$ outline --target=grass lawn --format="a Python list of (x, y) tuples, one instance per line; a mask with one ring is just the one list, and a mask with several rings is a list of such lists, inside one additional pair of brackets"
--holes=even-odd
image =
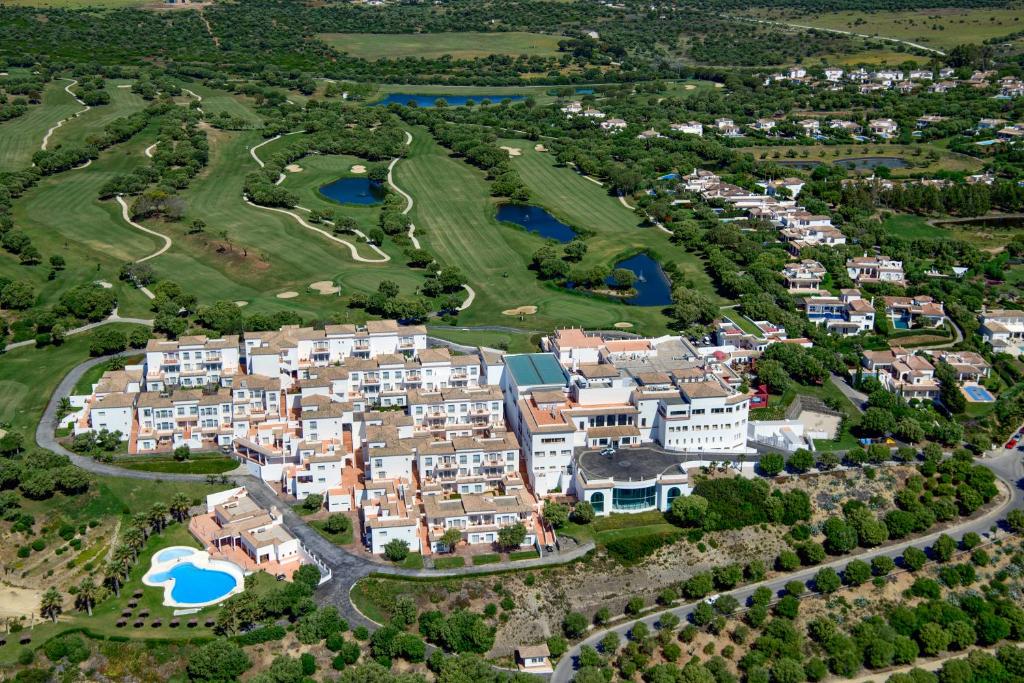
[(146, 164), (142, 151), (155, 139), (155, 128), (145, 130), (130, 140), (104, 151), (90, 166), (44, 177), (15, 202), (12, 211), (16, 225), (28, 234), (45, 259), (58, 254), (66, 260), (66, 268), (53, 280), (47, 279), (49, 267), (42, 264), (30, 267), (19, 265), (17, 257), (5, 252), (0, 255), (0, 276), (28, 282), (38, 292), (38, 303), (44, 307), (55, 304), (63, 292), (74, 286), (100, 280), (111, 282), (118, 297), (120, 315), (151, 318), (148, 300), (136, 289), (118, 280), (118, 274), (124, 262), (137, 259), (156, 250), (163, 242), (130, 226), (122, 219), (120, 207), (113, 201), (98, 201), (99, 190), (106, 181), (120, 173), (126, 173)]
[[(545, 330), (562, 324), (609, 328), (617, 321), (631, 321), (638, 332), (664, 333), (667, 321), (658, 307), (637, 307), (586, 296), (540, 282), (528, 268), (530, 255), (545, 242), (540, 237), (495, 221), (495, 201), (491, 199), (483, 173), (452, 157), (422, 129), (416, 128), (410, 156), (395, 167), (395, 181), (416, 199), (412, 214), (421, 241), (442, 263), (459, 265), (477, 294), (473, 305), (458, 316), (460, 325), (501, 324)], [(566, 186), (565, 193), (576, 205), (565, 218), (577, 218), (576, 223), (597, 231), (618, 232), (613, 241), (600, 243), (598, 236), (591, 240), (592, 259), (612, 261), (636, 239), (642, 245), (646, 231), (636, 227), (636, 218), (595, 186), (598, 195), (588, 194), (589, 199), (601, 199), (596, 203), (572, 194), (576, 186)], [(538, 313), (520, 322), (516, 316), (504, 316), (501, 311), (523, 305), (538, 306)], [(567, 169), (561, 169), (567, 182), (576, 175)], [(616, 216), (614, 224), (608, 222), (609, 206)], [(531, 177), (524, 178), (534, 191), (538, 188)], [(668, 241), (658, 238), (668, 256)], [(652, 230), (648, 240), (656, 240)], [(623, 234), (631, 229), (634, 235)]]
[(439, 557), (434, 560), (434, 569), (450, 569), (465, 566), (465, 558), (462, 556), (451, 556)]
[(171, 457), (130, 456), (116, 461), (116, 465), (131, 470), (167, 473), (208, 474), (220, 474), (231, 471), (239, 466), (236, 460), (218, 453), (193, 453), (187, 461), (178, 461)]
[[(130, 115), (144, 109), (148, 103), (140, 96), (131, 92), (131, 88), (119, 88), (118, 85), (128, 85), (132, 82), (128, 80), (107, 80), (105, 89), (112, 99), (109, 104), (92, 107), (90, 110), (71, 120), (66, 122), (52, 134), (48, 142), (48, 149), (54, 149), (63, 144), (80, 143), (87, 136), (101, 134), (105, 126), (118, 118)], [(72, 86), (72, 91), (77, 92), (79, 86)], [(65, 81), (58, 81), (62, 86), (69, 84)]]
[[(0, 361), (0, 422), (10, 423), (12, 430), (22, 431), (26, 444), (34, 443), (34, 430), (52, 393), (66, 373), (74, 366), (87, 359), (91, 333), (68, 337), (62, 346), (50, 346), (40, 349), (32, 347), (19, 348), (5, 353)], [(119, 324), (113, 327), (126, 333), (138, 326)]]
[(541, 555), (535, 550), (525, 550), (521, 551), (516, 551), (509, 554), (509, 559), (512, 561), (535, 559)]
[[(513, 353), (525, 353), (539, 351), (539, 338), (532, 334), (466, 330), (444, 330), (433, 328), (427, 328), (430, 335), (465, 345), (482, 346), (504, 350)], [(525, 321), (516, 320), (509, 326), (518, 327), (531, 324), (528, 316)]]
[(569, 521), (558, 533), (574, 538), (579, 541), (592, 540), (600, 546), (611, 541), (638, 535), (670, 531), (677, 531), (681, 528), (668, 521), (664, 512), (653, 510), (635, 514), (615, 513), (602, 517), (597, 517), (590, 525), (580, 525)]
[(410, 552), (404, 560), (399, 563), (399, 566), (406, 569), (422, 569), (424, 566), (424, 562), (422, 554), (417, 552)]
[(929, 225), (928, 218), (914, 214), (891, 214), (883, 222), (883, 226), (892, 234), (907, 239), (940, 240), (958, 240), (968, 242), (981, 249), (992, 249), (1004, 247), (1024, 230), (1018, 227), (993, 227), (982, 224), (978, 225), (951, 223), (944, 225)]
[[(64, 612), (56, 624), (48, 621), (39, 622), (31, 631), (23, 631), (21, 635), (30, 634), (32, 638), (31, 647), (37, 647), (50, 638), (69, 630), (86, 629), (91, 633), (104, 637), (113, 637), (134, 639), (171, 638), (182, 641), (192, 638), (204, 639), (212, 636), (212, 631), (204, 626), (203, 622), (218, 611), (218, 606), (203, 608), (198, 614), (180, 618), (181, 625), (175, 628), (168, 626), (175, 608), (163, 606), (163, 588), (145, 586), (141, 580), (151, 565), (151, 558), (159, 549), (173, 545), (200, 547), (188, 531), (186, 524), (171, 524), (161, 534), (150, 537), (121, 592), (120, 598), (112, 594), (95, 606), (91, 617), (76, 610), (70, 600), (65, 601)], [(144, 591), (134, 611), (136, 615), (144, 609), (149, 611), (145, 627), (136, 629), (131, 626), (132, 618), (127, 627), (119, 628), (115, 625), (136, 590)], [(10, 638), (8, 644), (0, 648), (0, 664), (12, 664), (22, 648), (15, 638)], [(197, 627), (190, 629), (184, 625), (191, 617), (200, 620)], [(155, 617), (161, 618), (162, 626), (155, 628), (149, 626)]]
[(376, 34), (372, 33), (334, 33), (320, 34), (320, 38), (333, 48), (359, 58), (371, 60), (416, 57), (431, 59), (449, 55), (454, 59), (470, 59), (494, 55), (557, 55), (558, 43), (562, 36), (522, 32), (447, 32), (443, 33)]
[[(316, 530), (319, 534), (336, 545), (349, 545), (353, 543), (354, 533), (353, 528), (350, 526), (347, 531), (340, 533), (331, 533), (325, 528), (326, 520), (307, 520), (310, 526)], [(301, 507), (296, 510), (301, 512)]]
[[(90, 393), (92, 389), (92, 385), (99, 381), (100, 377), (109, 369), (109, 364), (103, 363), (90, 368), (86, 371), (75, 385), (72, 392), (75, 395)], [(141, 363), (144, 359), (144, 355), (140, 354), (133, 354), (124, 356), (127, 365)]]
[(884, 11), (872, 12), (854, 11), (819, 13), (797, 17), (793, 21), (804, 25), (849, 31), (870, 36), (879, 36), (905, 40), (940, 49), (949, 49), (959, 44), (970, 43), (980, 44), (989, 39), (1001, 37), (1024, 29), (1024, 20), (1020, 6), (1011, 8), (931, 8), (914, 11)]
[[(588, 251), (582, 265), (604, 263), (611, 266), (627, 252), (648, 251), (662, 260), (673, 262), (695, 288), (722, 302), (726, 301), (718, 296), (700, 258), (670, 244), (665, 233), (653, 227), (640, 227), (640, 220), (616, 198), (609, 196), (607, 190), (580, 175), (570, 168), (558, 166), (554, 156), (549, 153), (535, 151), (533, 142), (525, 140), (500, 140), (495, 144), (521, 149), (521, 155), (512, 158), (513, 165), (519, 171), (530, 190), (532, 203), (542, 206), (568, 225), (581, 227), (594, 232), (594, 236), (587, 239)], [(502, 224), (506, 230), (521, 232), (515, 228)]]
[(490, 554), (476, 555), (472, 556), (472, 562), (474, 566), (486, 565), (498, 563), (502, 560), (500, 554), (494, 553)]
[(0, 170), (20, 170), (30, 165), (32, 155), (39, 150), (46, 131), (58, 122), (83, 108), (64, 89), (70, 82), (63, 80), (54, 80), (46, 85), (43, 91), (42, 104), (32, 105), (24, 115), (0, 124)]

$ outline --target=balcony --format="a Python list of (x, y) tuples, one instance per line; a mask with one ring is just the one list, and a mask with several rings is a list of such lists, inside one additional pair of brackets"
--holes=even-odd
[(398, 344), (398, 348), (405, 350), (410, 350), (415, 348), (415, 342), (413, 338), (400, 338)]
[(469, 414), (477, 416), (489, 416), (491, 412), (487, 406), (474, 406), (469, 409)]

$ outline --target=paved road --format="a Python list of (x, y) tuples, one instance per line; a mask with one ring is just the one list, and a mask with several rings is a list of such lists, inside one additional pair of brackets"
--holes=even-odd
[(868, 396), (849, 385), (845, 379), (832, 372), (831, 379), (833, 384), (854, 406), (859, 412), (863, 412), (863, 407), (867, 402)]
[[(117, 323), (124, 323), (145, 325), (151, 327), (154, 320), (130, 317), (120, 317), (116, 307), (107, 318), (101, 321), (91, 323), (69, 330), (65, 332), (65, 337), (79, 334), (90, 331), (108, 324)], [(35, 345), (35, 339), (8, 344), (4, 349), (6, 351)]]
[[(958, 540), (967, 532), (974, 532), (986, 537), (992, 527), (1000, 522), (1010, 509), (1024, 509), (1024, 492), (1021, 488), (1021, 483), (1024, 478), (1024, 464), (1015, 450), (997, 449), (981, 462), (990, 468), (1010, 489), (1007, 500), (981, 516), (950, 528), (904, 542), (891, 544), (768, 580), (723, 593), (732, 595), (744, 606), (757, 587), (766, 586), (776, 594), (783, 591), (786, 583), (795, 580), (811, 583), (814, 575), (823, 567), (832, 567), (840, 571), (851, 559), (870, 560), (877, 556), (887, 556), (896, 560), (908, 546), (926, 549), (943, 532)], [(635, 623), (642, 622), (653, 628), (663, 613), (670, 611), (686, 622), (698, 603), (690, 603), (667, 610), (663, 610), (604, 629), (595, 631), (581, 642), (576, 644), (559, 660), (551, 679), (555, 683), (567, 683), (574, 676), (581, 647), (585, 644), (596, 648), (603, 636), (612, 630), (624, 638)]]

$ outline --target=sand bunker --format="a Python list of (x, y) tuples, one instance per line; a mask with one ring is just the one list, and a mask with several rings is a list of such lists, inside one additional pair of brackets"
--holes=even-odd
[(629, 329), (633, 327), (633, 324), (628, 322), (617, 322), (612, 326), (619, 329)]
[(501, 149), (506, 151), (509, 155), (511, 157), (521, 156), (522, 152), (521, 148), (514, 147), (502, 146)]
[(240, 308), (248, 305), (250, 303), (247, 301), (242, 300), (233, 301), (235, 305)]
[(542, 144), (537, 144), (533, 149), (537, 152), (546, 152), (547, 148)]
[(351, 167), (350, 172), (356, 174), (362, 174), (366, 173), (366, 166), (358, 164)]
[(526, 315), (531, 315), (537, 313), (537, 306), (531, 305), (521, 306), (516, 308), (504, 310), (502, 313), (509, 316)]
[(276, 298), (283, 299), (290, 299), (298, 297), (298, 293), (294, 291), (286, 291), (276, 295)]
[(340, 288), (336, 286), (330, 281), (318, 281), (310, 284), (309, 288), (318, 292), (322, 295), (327, 295), (339, 293)]
[(724, 88), (724, 84), (720, 83), (715, 83), (714, 87), (717, 88)]
[(684, 87), (685, 90), (695, 90), (696, 88), (696, 86), (692, 84), (686, 84)]
[(285, 167), (286, 171), (290, 173), (298, 173), (303, 171), (302, 167), (297, 164), (290, 164)]
[(110, 289), (114, 286), (112, 284), (106, 281), (100, 280), (98, 280), (94, 283), (105, 289)]

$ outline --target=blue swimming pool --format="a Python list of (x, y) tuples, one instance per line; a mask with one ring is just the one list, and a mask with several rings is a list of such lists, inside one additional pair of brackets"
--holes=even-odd
[(176, 559), (193, 555), (196, 551), (190, 548), (182, 547), (172, 547), (158, 552), (155, 558), (155, 562), (161, 563), (170, 561)]
[(224, 571), (200, 568), (189, 562), (181, 562), (169, 570), (148, 577), (155, 583), (163, 582), (173, 579), (174, 584), (171, 590), (171, 598), (178, 606), (199, 605), (213, 602), (227, 595), (237, 587), (238, 581), (234, 576)]
[(969, 385), (964, 387), (964, 391), (968, 394), (971, 399), (976, 402), (991, 402), (995, 400), (991, 393), (984, 387), (977, 385)]

